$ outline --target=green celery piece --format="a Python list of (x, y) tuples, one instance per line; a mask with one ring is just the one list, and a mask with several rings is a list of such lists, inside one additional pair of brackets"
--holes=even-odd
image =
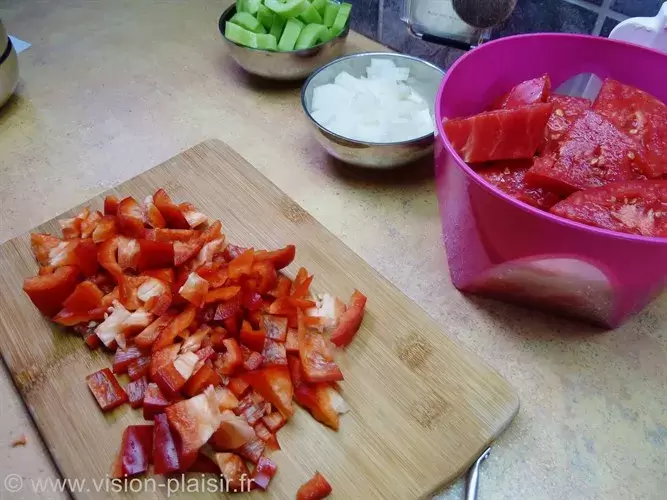
[(245, 12), (245, 0), (237, 0), (235, 4), (236, 8), (236, 12)]
[(286, 19), (276, 13), (274, 16), (273, 23), (270, 29), (270, 34), (274, 36), (278, 40), (280, 40), (284, 28), (286, 23)]
[(243, 0), (243, 3), (244, 11), (254, 16), (256, 16), (259, 10), (259, 6), (262, 4), (261, 0)]
[(227, 21), (225, 27), (225, 37), (230, 40), (240, 45), (241, 45), (253, 48), (257, 48), (257, 36), (256, 34), (241, 27), (236, 24)]
[(323, 18), (325, 26), (326, 26), (330, 29), (333, 25), (339, 11), (341, 5), (337, 2), (333, 1), (329, 1), (326, 6)]
[(349, 18), (350, 13), (352, 6), (350, 3), (343, 2), (341, 5), (337, 15), (331, 28), (337, 34), (341, 33), (344, 29), (346, 25)]
[(331, 40), (337, 36), (337, 34), (333, 32), (334, 31), (330, 28), (325, 28), (327, 29), (323, 30), (321, 35), (320, 36), (320, 41), (321, 43), (325, 43)]
[(257, 18), (262, 25), (263, 25), (266, 30), (270, 30), (273, 24), (275, 14), (271, 11), (264, 5), (260, 5), (258, 13)]
[(312, 0), (312, 4), (314, 8), (318, 11), (318, 12), (322, 17), (324, 15), (327, 4), (327, 0)]
[(304, 26), (302, 22), (295, 18), (289, 18), (287, 21), (278, 45), (278, 51), (290, 51), (294, 50), (295, 45)]
[(299, 50), (306, 49), (312, 47), (317, 44), (322, 34), (327, 28), (321, 24), (312, 23), (305, 26), (301, 32), (295, 45), (295, 50)]
[(252, 32), (257, 33), (266, 33), (264, 26), (253, 16), (246, 12), (237, 12), (230, 20), (229, 22), (236, 24), (245, 29)]
[(307, 2), (304, 11), (299, 15), (300, 19), (304, 21), (306, 24), (310, 24), (314, 23), (318, 24), (322, 24), (322, 19), (319, 13), (311, 3)]
[(299, 16), (307, 6), (307, 0), (288, 0), (284, 2), (277, 0), (265, 0), (265, 6), (274, 12), (286, 18), (291, 18)]
[(260, 49), (275, 51), (277, 50), (277, 42), (276, 37), (270, 34), (256, 34), (257, 44), (257, 48)]

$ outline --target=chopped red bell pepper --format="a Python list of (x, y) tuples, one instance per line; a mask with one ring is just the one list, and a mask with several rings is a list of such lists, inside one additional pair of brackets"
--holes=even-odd
[(151, 360), (148, 356), (144, 356), (134, 360), (129, 364), (127, 368), (127, 372), (129, 377), (131, 381), (137, 380), (142, 377), (147, 375), (149, 371), (150, 367)]
[(92, 234), (103, 217), (102, 213), (98, 211), (90, 213), (86, 218), (81, 221), (81, 238), (87, 239), (88, 238), (92, 238)]
[(219, 467), (215, 461), (203, 453), (199, 453), (195, 460), (192, 464), (187, 470), (188, 473), (213, 474), (218, 474), (219, 476), (220, 471)]
[(201, 307), (204, 303), (206, 296), (208, 292), (209, 284), (206, 280), (200, 277), (196, 272), (191, 272), (186, 281), (179, 290), (180, 295), (191, 303), (194, 307)]
[(121, 446), (119, 453), (119, 459), (120, 469), (116, 471), (115, 477), (124, 477), (133, 476), (147, 472), (152, 454), (153, 444), (153, 425), (133, 425), (128, 427), (124, 430)]
[(280, 366), (278, 365), (286, 366), (287, 362), (286, 349), (284, 343), (267, 338), (265, 342), (264, 349), (262, 352), (264, 366)]
[(288, 368), (285, 366), (273, 366), (245, 373), (240, 377), (250, 384), (253, 388), (256, 391), (274, 406), (285, 418), (289, 418), (293, 413), (292, 403), (293, 391), (293, 387)]
[(257, 464), (260, 458), (263, 454), (265, 450), (266, 446), (265, 442), (257, 437), (254, 439), (249, 441), (240, 447), (234, 450), (239, 456), (253, 463), (253, 464)]
[(149, 383), (146, 388), (143, 403), (143, 416), (145, 420), (152, 420), (157, 415), (163, 413), (166, 407), (169, 406), (170, 402), (162, 393), (156, 383)]
[(276, 433), (279, 429), (283, 427), (287, 421), (281, 414), (280, 412), (275, 411), (262, 417), (262, 421), (266, 426), (272, 433)]
[[(170, 267), (158, 269), (148, 269), (142, 272), (142, 276), (152, 277), (169, 284), (173, 283), (175, 279), (174, 269)], [(172, 263), (168, 264), (172, 266)]]
[(217, 453), (215, 457), (223, 477), (224, 477), (227, 486), (226, 491), (233, 492), (249, 492), (251, 484), (249, 472), (247, 467), (240, 456), (231, 453)]
[(41, 275), (25, 279), (23, 285), (23, 289), (38, 309), (46, 316), (51, 317), (60, 311), (64, 302), (71, 294), (75, 289), (81, 277), (79, 269), (74, 266), (65, 266), (54, 269), (51, 274)]
[(101, 344), (101, 342), (98, 336), (93, 332), (89, 332), (84, 335), (84, 341), (88, 347), (89, 348), (94, 350), (95, 349), (99, 348)]
[(291, 296), (297, 298), (303, 298), (309, 296), (309, 288), (311, 283), (313, 279), (313, 275), (309, 276), (307, 271), (305, 268), (301, 267), (297, 273), (292, 286)]
[(314, 476), (314, 477), (300, 487), (297, 492), (296, 500), (320, 500), (325, 498), (331, 494), (332, 488), (325, 478), (317, 471)]
[(154, 421), (155, 419), (153, 438), (153, 461), (155, 474), (168, 474), (180, 470), (179, 458), (176, 443), (165, 414), (154, 414)]
[(180, 266), (196, 256), (202, 248), (203, 244), (202, 239), (197, 238), (185, 241), (176, 241), (173, 243), (174, 253), (174, 266)]
[(185, 241), (189, 241), (197, 238), (198, 232), (191, 229), (167, 229), (159, 228), (157, 229), (147, 230), (146, 234), (146, 238), (155, 241), (168, 242)]
[(232, 338), (225, 338), (222, 342), (226, 350), (218, 359), (215, 365), (216, 370), (222, 375), (232, 375), (243, 363), (243, 353), (236, 339)]
[(111, 410), (123, 404), (128, 401), (128, 396), (118, 382), (112, 373), (107, 367), (85, 377), (87, 385), (103, 411)]
[(150, 348), (150, 347), (161, 332), (163, 330), (176, 318), (176, 314), (168, 313), (159, 317), (134, 338), (134, 342), (139, 348), (144, 349)]
[(87, 312), (100, 306), (104, 295), (97, 285), (89, 281), (84, 281), (79, 283), (72, 293), (67, 298), (63, 303), (63, 307), (74, 312)]
[(278, 298), (286, 297), (290, 295), (292, 284), (291, 280), (285, 276), (279, 276), (277, 285), (273, 290), (269, 291), (268, 295)]
[(223, 412), (222, 422), (216, 431), (209, 440), (209, 443), (215, 451), (227, 451), (235, 449), (256, 438), (254, 429), (241, 417), (228, 410)]
[(288, 323), (286, 318), (272, 315), (264, 314), (262, 317), (262, 324), (267, 338), (282, 342), (286, 342), (287, 335)]
[(130, 346), (125, 350), (121, 349), (117, 349), (114, 356), (113, 365), (113, 374), (121, 374), (126, 373), (131, 362), (145, 355), (142, 352), (138, 347), (134, 346)]
[(190, 227), (187, 220), (178, 206), (171, 199), (163, 189), (159, 189), (153, 196), (153, 202), (160, 212), (165, 220), (168, 227), (175, 229), (189, 229)]
[(203, 347), (195, 352), (200, 361), (204, 362), (210, 360), (216, 356), (216, 352), (212, 345), (207, 346)]
[(122, 234), (132, 238), (142, 238), (145, 234), (143, 210), (137, 201), (131, 197), (127, 197), (119, 202), (117, 213), (118, 223)]
[(177, 395), (194, 372), (195, 366), (199, 360), (196, 354), (188, 351), (178, 355), (174, 361), (160, 368), (153, 379), (160, 388), (163, 393), (169, 397), (173, 397)]
[(166, 228), (166, 222), (161, 213), (153, 202), (145, 204), (145, 215), (146, 223), (153, 228)]
[(229, 337), (228, 332), (224, 328), (220, 327), (215, 327), (212, 332), (210, 338), (211, 346), (215, 351), (220, 352), (225, 352), (225, 347), (223, 341)]
[(241, 286), (231, 286), (227, 287), (219, 288), (211, 290), (206, 294), (205, 298), (205, 302), (208, 303), (225, 301), (229, 301), (237, 296), (241, 290)]
[(241, 347), (243, 354), (243, 369), (247, 371), (255, 370), (261, 367), (265, 358), (260, 354), (258, 352), (252, 351), (244, 346)]
[(303, 322), (304, 316), (299, 311), (299, 324), (298, 333), (299, 355), (305, 377), (308, 382), (333, 382), (343, 380), (343, 374), (334, 359), (326, 340), (321, 334), (308, 330)]
[(256, 434), (265, 444), (267, 449), (274, 451), (279, 450), (280, 446), (275, 435), (269, 431), (269, 430), (261, 421), (254, 424), (254, 429)]
[(359, 329), (363, 319), (365, 306), (367, 298), (356, 289), (353, 294), (349, 305), (347, 309), (341, 316), (337, 327), (331, 335), (330, 339), (333, 344), (339, 347), (344, 347), (350, 344)]
[(247, 248), (231, 244), (228, 244), (223, 253), (225, 260), (229, 262), (235, 259), (248, 250)]
[(220, 377), (217, 372), (213, 368), (211, 362), (207, 361), (192, 375), (183, 387), (183, 393), (190, 397), (194, 396), (202, 392), (208, 385), (216, 386), (220, 384)]
[(186, 329), (190, 326), (195, 319), (196, 315), (196, 308), (190, 304), (165, 328), (161, 331), (152, 346), (152, 351), (155, 352), (172, 344), (176, 338), (178, 336)]
[(84, 207), (83, 211), (76, 216), (72, 218), (66, 219), (59, 219), (58, 222), (60, 226), (65, 240), (79, 238), (81, 237), (81, 227), (83, 222), (89, 215), (89, 209)]
[(257, 423), (267, 412), (266, 403), (263, 397), (257, 392), (251, 391), (238, 402), (237, 406), (233, 409), (235, 414), (245, 417), (245, 419), (251, 426)]
[(251, 272), (258, 277), (258, 281), (257, 292), (263, 295), (268, 294), (276, 285), (278, 280), (278, 276), (275, 268), (272, 262), (268, 261), (264, 261), (262, 262), (254, 262), (251, 269)]
[(286, 352), (289, 353), (298, 353), (299, 349), (298, 336), (298, 330), (294, 328), (288, 328), (285, 344)]
[(266, 490), (271, 480), (275, 475), (277, 471), (277, 465), (267, 457), (260, 457), (256, 467), (253, 473), (252, 480), (253, 485), (263, 490)]
[(100, 266), (98, 262), (97, 249), (95, 242), (91, 239), (80, 239), (77, 243), (74, 249), (75, 264), (76, 264), (84, 275), (88, 277), (96, 274)]
[(228, 279), (228, 270), (227, 266), (217, 268), (204, 266), (204, 267), (198, 269), (197, 272), (201, 277), (205, 279), (210, 283), (210, 287), (214, 289), (223, 287), (226, 283)]
[(174, 247), (173, 243), (167, 242), (161, 242), (144, 239), (138, 239), (139, 249), (138, 269), (142, 271), (149, 269), (158, 269), (172, 266), (174, 261)]
[(252, 266), (254, 258), (254, 248), (249, 248), (240, 255), (228, 263), (228, 274), (230, 279), (237, 279), (244, 275), (249, 275), (252, 270)]
[(243, 396), (248, 390), (250, 386), (246, 381), (241, 378), (237, 377), (230, 377), (230, 378), (227, 384), (227, 388), (237, 397)]
[(173, 344), (162, 349), (152, 352), (149, 370), (151, 381), (155, 378), (160, 369), (169, 364), (174, 362), (178, 355), (180, 350), (180, 344)]
[(111, 215), (115, 216), (117, 213), (119, 202), (118, 198), (113, 195), (109, 195), (105, 197), (104, 204), (104, 215)]
[(264, 331), (260, 330), (244, 329), (242, 326), (239, 339), (241, 344), (247, 347), (251, 350), (260, 352), (264, 349), (264, 345), (266, 336)]
[(100, 220), (93, 231), (92, 236), (93, 242), (97, 244), (112, 238), (118, 235), (118, 231), (117, 218), (112, 215), (104, 215)]
[(75, 245), (75, 242), (64, 241), (58, 238), (48, 234), (34, 233), (31, 236), (31, 247), (33, 254), (41, 266), (54, 265), (52, 261), (56, 255), (63, 252), (63, 250), (70, 249)]
[(118, 281), (122, 279), (123, 271), (118, 262), (117, 255), (120, 237), (114, 237), (104, 241), (98, 247), (98, 263), (105, 269)]
[(287, 245), (285, 248), (272, 251), (267, 251), (263, 250), (256, 252), (255, 261), (260, 262), (268, 261), (272, 262), (277, 271), (286, 267), (295, 259), (296, 249), (294, 245)]
[(128, 383), (125, 390), (128, 395), (129, 402), (132, 408), (137, 408), (142, 407), (148, 382), (145, 376), (142, 377), (129, 383)]

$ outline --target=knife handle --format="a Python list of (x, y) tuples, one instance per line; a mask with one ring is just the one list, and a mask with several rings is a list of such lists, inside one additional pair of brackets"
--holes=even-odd
[(465, 500), (477, 500), (477, 496), (479, 483), (479, 468), (482, 462), (489, 456), (490, 452), (490, 448), (487, 448), (485, 452), (478, 458), (470, 469), (468, 473)]

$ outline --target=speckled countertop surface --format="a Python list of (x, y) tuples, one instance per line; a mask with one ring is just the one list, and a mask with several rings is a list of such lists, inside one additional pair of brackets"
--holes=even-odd
[[(267, 84), (245, 76), (229, 61), (218, 38), (216, 20), (224, 5), (209, 0), (160, 2), (0, 1), (0, 14), (11, 32), (35, 45), (19, 56), (22, 79), (17, 95), (0, 113), (0, 242), (16, 235), (209, 137), (224, 139), (297, 202), (431, 314), (450, 335), (485, 359), (514, 384), (523, 403), (519, 414), (483, 466), (480, 500), (558, 500), (665, 499), (667, 484), (667, 300), (663, 297), (619, 330), (609, 332), (490, 301), (462, 296), (452, 286), (448, 277), (430, 165), (389, 173), (367, 173), (331, 161), (311, 137), (300, 111), (297, 86)], [(25, 479), (51, 476), (56, 473), (4, 371), (0, 375), (0, 476), (17, 473)], [(352, 34), (350, 51), (377, 49), (376, 44)], [(0, 483), (0, 498), (36, 498), (29, 488), (11, 496)], [(463, 498), (461, 481), (440, 496), (447, 499)], [(11, 442), (25, 432), (28, 446), (11, 448)]]

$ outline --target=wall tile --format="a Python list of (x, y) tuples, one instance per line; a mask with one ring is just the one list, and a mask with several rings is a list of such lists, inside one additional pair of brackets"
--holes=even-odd
[(613, 0), (611, 6), (612, 9), (616, 11), (631, 17), (653, 17), (658, 13), (663, 2), (663, 0)]
[(607, 17), (605, 20), (601, 29), (600, 36), (607, 37), (608, 37), (613, 28), (619, 23), (615, 20)]
[(370, 38), (374, 39), (378, 39), (379, 0), (346, 0), (353, 5), (350, 22), (350, 27), (354, 30), (361, 33)]

